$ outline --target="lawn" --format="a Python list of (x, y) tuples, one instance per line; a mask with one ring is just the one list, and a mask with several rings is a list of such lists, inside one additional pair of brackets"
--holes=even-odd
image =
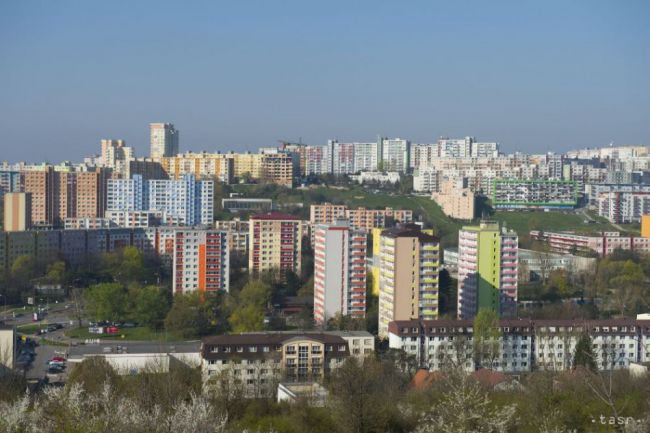
[(64, 331), (67, 337), (79, 339), (98, 339), (114, 340), (153, 341), (178, 341), (183, 339), (178, 334), (157, 330), (153, 330), (147, 327), (122, 328), (118, 334), (100, 334), (102, 335), (88, 333), (88, 327), (84, 327), (80, 328), (75, 328)]
[[(308, 215), (310, 205), (327, 202), (342, 203), (350, 207), (357, 207), (361, 206), (372, 209), (389, 207), (414, 210), (415, 216), (420, 215), (426, 223), (435, 228), (444, 246), (457, 245), (457, 231), (467, 223), (451, 219), (444, 214), (436, 202), (424, 196), (400, 195), (397, 191), (393, 193), (387, 192), (372, 193), (359, 186), (355, 185), (349, 188), (325, 187), (310, 188), (306, 190), (298, 189), (275, 189), (267, 197), (281, 203), (303, 203), (303, 212)], [(605, 230), (619, 231), (605, 219), (589, 213), (594, 222), (585, 224), (585, 215), (571, 211), (532, 212), (520, 211), (497, 211), (490, 218), (500, 222), (518, 233), (520, 238), (527, 239), (530, 230), (561, 231), (572, 230), (581, 233), (594, 233)], [(246, 185), (237, 185), (233, 188), (239, 192), (254, 194), (256, 186)], [(623, 226), (625, 230), (638, 231), (638, 225)]]
[(29, 335), (33, 335), (34, 333), (40, 329), (46, 329), (48, 325), (44, 323), (41, 324), (37, 323), (32, 323), (34, 324), (21, 325), (17, 326), (17, 332), (20, 333)]

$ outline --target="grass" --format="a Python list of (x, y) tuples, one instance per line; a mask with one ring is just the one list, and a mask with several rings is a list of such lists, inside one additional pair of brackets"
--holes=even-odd
[(19, 333), (28, 334), (33, 334), (40, 329), (46, 329), (48, 325), (43, 323), (44, 324), (33, 323), (35, 324), (31, 324), (21, 325), (17, 326), (17, 330)]
[[(364, 189), (357, 184), (348, 188), (328, 187), (318, 187), (305, 190), (297, 189), (276, 189), (266, 196), (280, 203), (303, 203), (303, 212), (308, 215), (310, 205), (326, 202), (342, 203), (352, 207), (380, 208), (391, 207), (397, 209), (412, 209), (415, 215), (422, 216), (424, 221), (434, 227), (444, 246), (452, 246), (457, 244), (458, 230), (467, 223), (451, 219), (444, 214), (436, 202), (425, 196), (402, 195), (395, 191), (394, 193), (386, 192), (373, 193)], [(584, 223), (586, 218), (581, 212), (567, 211), (532, 212), (520, 211), (497, 211), (490, 218), (499, 222), (516, 231), (522, 239), (527, 239), (530, 230), (560, 231), (574, 231), (587, 234), (602, 231), (620, 231), (604, 219), (589, 211), (589, 216), (596, 222)], [(257, 186), (253, 185), (234, 185), (234, 191), (256, 195)], [(622, 227), (632, 232), (639, 232), (638, 225), (630, 225)]]
[(169, 332), (153, 330), (147, 327), (122, 328), (118, 334), (100, 334), (102, 335), (88, 333), (88, 327), (83, 327), (81, 328), (75, 328), (64, 331), (67, 337), (79, 339), (89, 339), (116, 340), (145, 341), (176, 341), (183, 340), (183, 338), (173, 332)]

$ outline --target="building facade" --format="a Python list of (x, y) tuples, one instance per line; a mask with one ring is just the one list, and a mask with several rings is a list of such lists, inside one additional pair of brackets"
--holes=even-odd
[(314, 318), (317, 323), (323, 325), (331, 318), (339, 314), (356, 318), (364, 318), (366, 311), (366, 270), (367, 248), (367, 232), (351, 229), (347, 220), (341, 220), (331, 224), (325, 224), (317, 225), (314, 231)]
[(388, 337), (388, 326), (391, 321), (421, 318), (434, 319), (438, 317), (439, 309), (439, 267), (440, 263), (439, 248), (439, 240), (429, 232), (422, 231), (416, 226), (405, 226), (381, 231), (380, 241), (379, 300), (379, 336), (383, 338)]
[(272, 271), (301, 273), (302, 235), (303, 237), (302, 223), (300, 219), (292, 215), (278, 212), (268, 212), (270, 213), (254, 215), (250, 218), (249, 231), (249, 272), (256, 274), (261, 272)]
[(169, 123), (150, 123), (150, 156), (153, 158), (158, 158), (176, 156), (179, 152), (179, 132), (175, 129), (173, 124)]
[(197, 291), (203, 293), (208, 292), (229, 291), (229, 276), (230, 266), (228, 240), (228, 232), (219, 230), (183, 229), (178, 229), (175, 233), (173, 264), (173, 287), (174, 293), (187, 293)]
[(484, 221), (477, 226), (466, 226), (459, 231), (458, 254), (458, 291), (457, 310), (459, 319), (471, 319), (482, 309), (489, 309), (506, 316), (514, 314), (516, 309), (518, 281), (518, 237), (516, 233), (499, 227), (498, 223)]

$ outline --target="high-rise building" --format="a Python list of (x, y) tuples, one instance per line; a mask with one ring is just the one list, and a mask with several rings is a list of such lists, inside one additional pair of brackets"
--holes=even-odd
[(326, 174), (330, 172), (330, 158), (326, 146), (306, 146), (305, 151), (305, 175), (315, 175)]
[(160, 212), (163, 224), (170, 225), (211, 225), (214, 218), (214, 182), (210, 180), (197, 181), (193, 175), (185, 175), (180, 179), (163, 179), (143, 180), (142, 176), (135, 175), (130, 179), (109, 179), (107, 189), (107, 209), (111, 211), (155, 211)]
[(173, 289), (175, 293), (204, 292), (229, 291), (229, 260), (228, 235), (226, 231), (218, 230), (192, 229), (178, 229), (175, 233), (173, 264)]
[(506, 316), (514, 314), (516, 307), (518, 283), (518, 237), (516, 232), (508, 230), (504, 227), (500, 228), (498, 223), (483, 221), (477, 226), (465, 226), (459, 231), (458, 254), (458, 298), (457, 314), (460, 319), (472, 319), (480, 309), (490, 309), (501, 315)]
[(161, 163), (163, 170), (167, 173), (170, 178), (179, 179), (186, 174), (192, 174), (198, 179), (211, 179), (227, 183), (231, 183), (233, 177), (234, 165), (234, 160), (225, 154), (201, 152), (200, 153), (190, 152), (187, 152), (173, 156), (161, 158)]
[(31, 226), (31, 193), (8, 192), (3, 195), (4, 205), (4, 231), (21, 231), (28, 230)]
[(276, 212), (255, 215), (250, 218), (249, 233), (249, 272), (256, 274), (267, 271), (292, 272), (300, 275), (301, 269), (302, 237), (302, 222), (297, 216)]
[(329, 203), (325, 203), (317, 205), (311, 205), (310, 210), (310, 220), (311, 224), (332, 224), (337, 220), (343, 218), (348, 220), (351, 228), (369, 231), (374, 228), (381, 227), (379, 228), (389, 227), (397, 223), (409, 223), (413, 221), (413, 214), (412, 210), (396, 210), (391, 208), (379, 209), (367, 209), (362, 207), (354, 209), (349, 209), (344, 205), (337, 205)]
[(153, 158), (169, 157), (177, 155), (179, 151), (179, 132), (175, 129), (173, 124), (169, 123), (150, 123), (150, 156)]
[(44, 165), (28, 170), (24, 170), (21, 175), (24, 192), (31, 193), (32, 197), (31, 202), (31, 216), (32, 224), (39, 226), (51, 226), (54, 222), (54, 169), (50, 166)]
[(347, 220), (339, 220), (333, 224), (316, 226), (314, 236), (315, 240), (314, 251), (314, 316), (316, 323), (325, 324), (327, 320), (338, 314), (348, 315), (354, 318), (365, 318), (366, 306), (366, 272), (367, 232), (351, 229)]
[(437, 158), (439, 152), (437, 143), (427, 144), (415, 144), (415, 143), (411, 145), (410, 167), (416, 170), (426, 169), (430, 167), (433, 159)]
[(291, 188), (293, 185), (294, 165), (294, 161), (291, 155), (282, 153), (276, 154), (264, 154), (261, 160), (261, 180), (265, 182), (277, 184)]
[(20, 192), (21, 188), (21, 175), (19, 171), (4, 170), (0, 170), (0, 200), (2, 197), (2, 195), (8, 192)]
[(392, 139), (384, 138), (382, 140), (382, 151), (381, 158), (383, 171), (396, 171), (401, 173), (408, 172), (410, 165), (410, 147), (411, 143), (407, 140), (399, 138)]
[(378, 153), (378, 147), (376, 142), (354, 142), (354, 172), (369, 171), (376, 171), (379, 158)]
[(439, 157), (444, 158), (466, 158), (471, 156), (472, 146), (474, 139), (471, 137), (466, 137), (462, 139), (451, 139), (447, 137), (441, 137), (438, 141)]
[(378, 335), (383, 338), (387, 337), (389, 323), (396, 320), (407, 320), (417, 318), (434, 319), (438, 317), (439, 287), (439, 239), (429, 231), (424, 231), (414, 225), (406, 225), (383, 231), (380, 236), (379, 317)]
[(197, 181), (193, 175), (184, 175), (182, 179), (176, 180), (151, 180), (147, 181), (148, 210), (163, 212), (165, 224), (176, 225), (211, 225), (214, 220), (214, 182), (210, 180)]

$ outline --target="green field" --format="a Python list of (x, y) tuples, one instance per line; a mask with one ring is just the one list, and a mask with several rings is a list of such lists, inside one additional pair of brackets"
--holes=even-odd
[[(303, 203), (302, 217), (309, 217), (309, 205), (328, 202), (345, 204), (352, 207), (382, 208), (386, 207), (410, 209), (428, 225), (435, 228), (444, 245), (455, 245), (457, 241), (457, 232), (466, 222), (457, 221), (445, 216), (439, 206), (430, 198), (422, 196), (401, 195), (397, 192), (393, 193), (385, 192), (373, 193), (357, 185), (348, 188), (342, 188), (334, 186), (303, 189), (269, 189), (263, 197), (272, 199), (281, 204), (296, 203)], [(548, 212), (538, 211), (498, 211), (488, 218), (498, 221), (517, 232), (522, 239), (527, 239), (530, 230), (557, 231), (571, 230), (581, 233), (593, 233), (605, 230), (620, 231), (606, 220), (591, 213), (588, 214), (594, 222), (584, 223), (588, 218), (580, 212), (569, 210)], [(259, 198), (259, 185), (235, 185), (233, 190)], [(639, 232), (638, 225), (627, 225), (622, 227), (625, 231)]]
[(88, 333), (88, 327), (84, 327), (80, 328), (76, 328), (65, 331), (67, 337), (85, 340), (86, 339), (96, 339), (96, 338), (108, 340), (159, 341), (177, 341), (184, 339), (174, 333), (152, 330), (147, 327), (122, 328), (118, 334), (103, 334), (101, 335)]

